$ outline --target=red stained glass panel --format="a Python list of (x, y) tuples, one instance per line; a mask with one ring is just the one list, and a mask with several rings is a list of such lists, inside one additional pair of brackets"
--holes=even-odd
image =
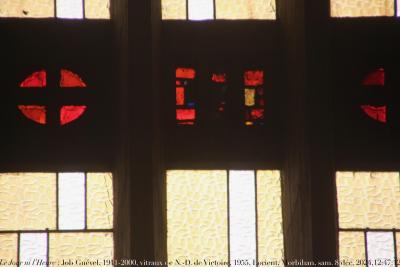
[(263, 119), (264, 117), (264, 109), (252, 109), (250, 115), (251, 115), (251, 119), (254, 120)]
[(79, 118), (85, 111), (87, 107), (88, 106), (63, 106), (60, 111), (60, 124), (63, 125), (64, 125), (73, 121)]
[(33, 121), (40, 124), (46, 124), (46, 109), (44, 106), (28, 105), (19, 105), (18, 108), (21, 111), (24, 116)]
[(176, 78), (180, 78), (193, 79), (195, 78), (195, 73), (196, 73), (194, 69), (188, 68), (177, 68), (176, 71)]
[(225, 83), (227, 79), (226, 78), (226, 74), (224, 73), (222, 74), (212, 74), (212, 81), (216, 82), (217, 83)]
[(366, 105), (362, 105), (361, 107), (364, 112), (371, 118), (375, 120), (380, 122), (385, 123), (387, 122), (387, 108), (386, 106), (374, 107), (376, 106)]
[(373, 72), (369, 73), (364, 79), (362, 83), (363, 85), (370, 86), (384, 86), (385, 84), (385, 72), (384, 68), (379, 68)]
[(46, 87), (46, 72), (45, 70), (41, 70), (33, 73), (24, 80), (20, 85), (20, 87)]
[(184, 96), (185, 89), (182, 87), (177, 87), (176, 90), (176, 105), (184, 105), (185, 101), (185, 94)]
[(255, 70), (257, 71), (246, 71), (244, 75), (244, 82), (246, 86), (258, 86), (263, 84), (264, 82), (264, 72), (260, 70)]
[(182, 121), (195, 120), (195, 109), (177, 109), (176, 112), (176, 118), (178, 121)]
[(62, 69), (61, 72), (60, 87), (86, 87), (86, 85), (78, 75), (68, 70)]

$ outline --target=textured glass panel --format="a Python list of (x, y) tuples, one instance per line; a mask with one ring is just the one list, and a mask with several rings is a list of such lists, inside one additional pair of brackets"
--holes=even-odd
[(368, 228), (383, 229), (400, 228), (400, 196), (399, 173), (389, 172), (338, 172), (336, 181), (337, 185), (337, 193), (339, 217), (339, 226), (342, 228)]
[(352, 17), (375, 16), (394, 16), (394, 0), (331, 0), (331, 17)]
[(54, 0), (0, 0), (0, 17), (54, 17)]
[(364, 265), (360, 265), (356, 264), (355, 260), (365, 260), (365, 249), (364, 232), (339, 232), (339, 250), (340, 260), (345, 260), (353, 264), (345, 264), (340, 266), (347, 266), (351, 267), (360, 266), (366, 266)]
[(284, 250), (283, 241), (282, 218), (281, 193), (281, 183), (279, 171), (257, 171), (257, 209), (258, 231), (258, 260), (264, 262), (277, 261), (278, 264), (273, 266), (283, 266), (281, 259), (284, 259), (283, 248)]
[(167, 171), (167, 236), (168, 260), (173, 262), (178, 266), (175, 260), (183, 261), (186, 259), (203, 261), (204, 259), (209, 260), (228, 261), (228, 232), (227, 228), (228, 224), (227, 217), (227, 176), (226, 171), (174, 171)]
[[(105, 266), (102, 262), (104, 260), (109, 260), (113, 259), (113, 233), (51, 233), (49, 242), (50, 246), (49, 251), (49, 261), (56, 261), (61, 264), (63, 259), (64, 261), (70, 260), (75, 264), (67, 266), (83, 266), (78, 264), (88, 260), (96, 263), (90, 266)], [(62, 265), (51, 265), (57, 267)], [(96, 260), (99, 260), (99, 264), (97, 264)]]
[(379, 262), (379, 260), (388, 260), (381, 266), (394, 266), (394, 261), (395, 257), (393, 233), (391, 232), (367, 232), (367, 243), (368, 259), (374, 262)]
[(219, 19), (276, 19), (276, 13), (275, 0), (216, 0), (216, 18)]
[(110, 17), (110, 0), (85, 0), (85, 18), (94, 19), (109, 19)]
[(39, 263), (47, 260), (47, 233), (22, 233), (20, 236), (20, 250), (19, 252), (20, 256), (19, 260), (21, 261), (21, 267), (30, 266), (44, 266)]
[(169, 20), (180, 19), (185, 20), (186, 18), (186, 0), (162, 0), (162, 19), (165, 20)]
[(56, 6), (57, 12), (57, 17), (60, 18), (75, 18), (79, 19), (83, 18), (83, 1), (81, 0), (57, 0)]
[(17, 259), (18, 238), (17, 234), (0, 234), (0, 260), (2, 259), (8, 262), (12, 261), (16, 263)]
[(254, 259), (256, 261), (256, 216), (255, 212), (256, 208), (255, 199), (255, 175), (254, 171), (229, 171), (229, 215), (230, 237), (230, 259), (233, 266), (241, 266), (234, 261), (236, 260), (247, 260), (252, 264)]
[(62, 106), (60, 112), (60, 124), (63, 125), (64, 125), (76, 120), (83, 115), (87, 107), (88, 106)]
[(213, 19), (214, 17), (214, 11), (213, 0), (189, 0), (188, 14), (189, 20), (202, 20)]
[(84, 173), (59, 173), (58, 187), (59, 215), (59, 229), (84, 229), (85, 225), (85, 177)]
[(384, 86), (385, 84), (385, 72), (384, 68), (380, 68), (370, 73), (363, 79), (362, 84), (366, 86)]
[(47, 228), (52, 229), (56, 229), (56, 175), (51, 173), (2, 173), (0, 177), (0, 230), (43, 230)]
[(87, 173), (87, 219), (88, 229), (111, 229), (113, 226), (113, 197), (112, 174), (110, 173)]

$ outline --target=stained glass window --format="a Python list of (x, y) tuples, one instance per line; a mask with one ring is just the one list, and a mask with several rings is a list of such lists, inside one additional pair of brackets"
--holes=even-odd
[(110, 0), (36, 0), (0, 0), (0, 17), (34, 18), (49, 18), (54, 17), (68, 19), (80, 19), (84, 18), (91, 19), (110, 19)]
[(196, 120), (196, 112), (195, 91), (194, 80), (196, 75), (196, 71), (191, 68), (177, 68), (176, 71), (176, 119), (178, 125), (194, 125)]
[[(361, 17), (384, 16), (395, 16), (395, 2), (399, 0), (331, 0), (331, 17)], [(396, 4), (398, 7), (398, 2)]]
[(202, 20), (225, 19), (229, 20), (242, 19), (276, 19), (276, 13), (275, 0), (162, 0), (162, 20)]
[(280, 175), (279, 171), (219, 170), (169, 170), (167, 174), (167, 235), (168, 261), (175, 265), (193, 263), (197, 260), (208, 265), (212, 262), (226, 265), (230, 261), (233, 266), (244, 265), (254, 265), (258, 262), (269, 263), (275, 266), (283, 266), (283, 246)]
[[(362, 265), (366, 266), (366, 261), (372, 264), (377, 265), (391, 266), (395, 266), (395, 259), (400, 256), (396, 250), (396, 241), (400, 231), (400, 177), (398, 172), (338, 172), (336, 176), (338, 214), (339, 224), (339, 249), (340, 259), (344, 261), (342, 265), (351, 266), (358, 266)], [(349, 264), (343, 264), (346, 260)]]
[(264, 125), (264, 110), (265, 106), (264, 93), (264, 72), (261, 70), (250, 70), (245, 72), (244, 77), (244, 94), (245, 116), (245, 125)]
[[(85, 88), (86, 84), (78, 75), (71, 71), (65, 69), (61, 69), (59, 79), (59, 84), (47, 84), (47, 75), (45, 70), (41, 70), (33, 73), (26, 78), (20, 83), (20, 87), (24, 90), (36, 90), (40, 89), (47, 90), (74, 89)], [(63, 125), (73, 122), (82, 116), (88, 107), (85, 105), (63, 105), (59, 107), (59, 111), (48, 111), (50, 112), (59, 112), (59, 119), (58, 124)], [(49, 123), (47, 120), (47, 107), (40, 105), (32, 105), (33, 103), (29, 105), (18, 105), (18, 108), (25, 117), (39, 124), (45, 124)], [(61, 88), (53, 88), (58, 85)]]
[(51, 261), (56, 266), (61, 266), (62, 260), (108, 260), (113, 259), (113, 202), (112, 175), (108, 173), (1, 173), (0, 178), (0, 251), (1, 259), (7, 262), (18, 260), (24, 262), (19, 266), (44, 266), (43, 262)]
[[(364, 90), (380, 90), (384, 89), (385, 83), (385, 72), (384, 68), (379, 68), (367, 74), (362, 81), (362, 85)], [(387, 123), (387, 113), (388, 109), (386, 105), (373, 105), (370, 103), (365, 103), (360, 106), (363, 111), (367, 116), (376, 121), (383, 123)], [(373, 101), (372, 99), (369, 101)]]

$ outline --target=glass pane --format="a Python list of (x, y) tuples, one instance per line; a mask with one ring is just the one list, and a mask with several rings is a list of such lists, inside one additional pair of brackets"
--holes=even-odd
[(254, 171), (229, 171), (229, 210), (230, 254), (230, 259), (233, 266), (241, 266), (234, 260), (247, 260), (251, 265), (256, 259), (256, 215), (255, 192), (255, 175)]
[(267, 262), (278, 261), (274, 266), (283, 266), (281, 259), (285, 258), (284, 255), (282, 220), (281, 191), (281, 183), (279, 171), (257, 171), (257, 208), (258, 230), (258, 260), (262, 262)]
[(177, 171), (167, 171), (167, 237), (168, 261), (174, 261), (175, 266), (180, 266), (174, 260), (178, 260), (182, 262), (186, 259), (190, 259), (193, 263), (197, 258), (199, 261), (208, 260), (228, 261), (228, 242), (227, 179), (227, 175), (226, 171)]
[(188, 0), (189, 2), (188, 13), (189, 20), (204, 20), (213, 19), (214, 17), (214, 7), (213, 0)]
[(19, 255), (20, 253), (19, 261), (21, 261), (20, 267), (37, 266), (44, 266), (39, 264), (41, 261), (46, 263), (47, 259), (47, 233), (21, 233), (20, 238), (20, 248)]
[(396, 233), (396, 240), (397, 254), (397, 258), (399, 261), (400, 257), (400, 233)]
[(61, 266), (62, 260), (66, 261), (71, 260), (72, 264), (67, 266), (82, 266), (82, 264), (78, 265), (76, 263), (85, 262), (88, 260), (94, 262), (98, 260), (100, 261), (113, 259), (113, 233), (51, 233), (49, 243), (50, 244), (49, 251), (49, 260), (58, 262), (58, 265), (52, 265), (55, 267)]
[(46, 124), (46, 108), (45, 106), (27, 105), (18, 105), (18, 108), (25, 117), (39, 124)]
[(46, 87), (46, 72), (45, 70), (41, 70), (33, 73), (26, 78), (25, 79), (24, 81), (20, 83), (20, 87), (42, 87)]
[(0, 17), (32, 17), (30, 18), (38, 17), (36, 18), (45, 17), (54, 17), (54, 0), (2, 0), (0, 7)]
[(275, 0), (216, 0), (216, 18), (219, 19), (276, 19), (276, 13)]
[(340, 228), (368, 228), (383, 229), (400, 228), (400, 194), (399, 173), (395, 172), (338, 172), (336, 181), (337, 185), (337, 193), (339, 217), (339, 224)]
[(47, 228), (52, 229), (56, 229), (56, 175), (51, 173), (2, 173), (0, 177), (0, 230), (43, 230)]
[(57, 0), (56, 6), (57, 12), (57, 17), (60, 18), (75, 18), (79, 19), (83, 18), (83, 1), (81, 0)]
[(58, 182), (59, 220), (59, 229), (85, 229), (85, 177), (84, 173), (59, 173)]
[(60, 124), (63, 125), (67, 124), (76, 120), (82, 116), (86, 110), (87, 108), (87, 106), (62, 106), (60, 110)]
[(88, 229), (112, 229), (113, 225), (113, 196), (112, 177), (111, 173), (87, 173), (87, 219)]
[(171, 20), (178, 19), (185, 20), (186, 18), (186, 0), (162, 0), (162, 19), (167, 20)]
[(381, 266), (395, 266), (394, 263), (395, 258), (394, 252), (395, 254), (394, 247), (394, 238), (392, 232), (367, 232), (367, 237), (368, 261), (379, 263), (381, 260), (382, 262)]
[(15, 262), (17, 261), (17, 257), (18, 239), (18, 235), (16, 234), (0, 234), (0, 256), (1, 254), (0, 260), (2, 259), (8, 262), (12, 261)]
[(376, 16), (394, 16), (394, 0), (331, 0), (331, 17), (353, 17)]
[(110, 0), (85, 0), (85, 18), (94, 19), (109, 19), (110, 17)]
[(339, 232), (339, 250), (340, 260), (345, 260), (351, 263), (349, 264), (344, 264), (340, 266), (347, 266), (351, 267), (360, 266), (366, 266), (364, 265), (360, 265), (356, 264), (356, 260), (361, 260), (363, 264), (365, 259), (365, 249), (364, 232)]

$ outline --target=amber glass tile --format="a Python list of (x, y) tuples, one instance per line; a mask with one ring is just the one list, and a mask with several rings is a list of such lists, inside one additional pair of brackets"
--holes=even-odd
[(43, 230), (47, 228), (52, 229), (56, 228), (56, 173), (1, 173), (0, 178), (0, 230)]
[(12, 261), (16, 262), (17, 261), (17, 257), (18, 249), (17, 251), (18, 245), (18, 235), (16, 234), (0, 234), (0, 259), (2, 259), (8, 262)]
[[(365, 260), (365, 249), (364, 232), (339, 232), (339, 255), (340, 259), (352, 263), (350, 264), (342, 264), (341, 266), (355, 267), (356, 266), (366, 266), (364, 265), (358, 265), (356, 260)], [(363, 263), (362, 261), (358, 263)]]
[(15, 17), (24, 18), (22, 17), (31, 18), (37, 18), (54, 17), (54, 0), (0, 0), (0, 17)]

